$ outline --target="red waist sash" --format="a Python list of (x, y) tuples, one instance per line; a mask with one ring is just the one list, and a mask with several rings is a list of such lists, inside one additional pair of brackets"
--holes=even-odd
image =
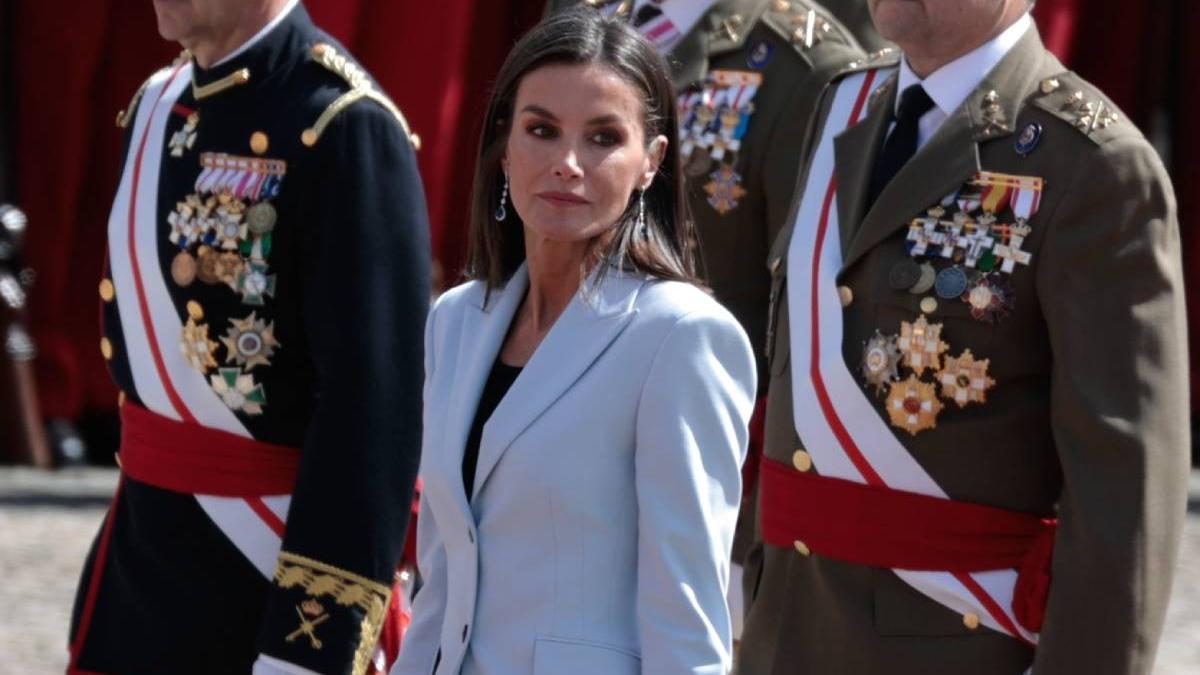
[(126, 401), (121, 407), (122, 432), (119, 457), (122, 471), (135, 480), (164, 489), (183, 493), (233, 497), (247, 497), (288, 494), (293, 490), (300, 457), (300, 449), (264, 443), (219, 430), (173, 420)]
[(784, 463), (764, 458), (761, 463), (760, 490), (760, 522), (764, 541), (774, 546), (791, 548), (798, 540), (814, 553), (838, 560), (876, 567), (918, 571), (965, 573), (1004, 569), (1019, 570), (1012, 609), (1024, 628), (1036, 632), (1041, 628), (1050, 582), (1050, 567), (1057, 520), (999, 508), (883, 488), (799, 471)]

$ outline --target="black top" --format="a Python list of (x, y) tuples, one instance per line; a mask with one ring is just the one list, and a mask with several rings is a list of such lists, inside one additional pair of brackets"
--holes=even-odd
[(465, 447), (462, 471), (465, 491), (469, 503), (473, 495), (473, 486), (479, 453), (483, 427), (522, 371), (521, 367), (506, 365), (498, 357), (485, 384)]

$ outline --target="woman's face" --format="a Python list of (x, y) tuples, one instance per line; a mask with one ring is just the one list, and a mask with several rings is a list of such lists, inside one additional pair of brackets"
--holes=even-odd
[(502, 163), (509, 176), (511, 200), (530, 235), (558, 242), (589, 241), (607, 231), (623, 213), (634, 190), (649, 186), (667, 148), (667, 138), (661, 135), (647, 143), (643, 126), (644, 103), (637, 90), (605, 65), (546, 65), (526, 74), (519, 83), (514, 106), (514, 118)]

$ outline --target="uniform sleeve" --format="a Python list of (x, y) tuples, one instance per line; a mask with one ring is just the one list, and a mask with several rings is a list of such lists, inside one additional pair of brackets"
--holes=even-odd
[(260, 652), (281, 661), (321, 673), (366, 673), (389, 603), (394, 573), (403, 545), (420, 454), (423, 329), (430, 293), (430, 251), (427, 214), (414, 152), (398, 122), (380, 106), (362, 101), (338, 115), (313, 147), (317, 169), (311, 213), (300, 255), (304, 330), (315, 376), (314, 412), (307, 431), (282, 546), (259, 635)]
[(740, 498), (740, 467), (747, 447), (748, 423), (754, 402), (755, 366), (747, 337), (731, 316), (723, 319), (692, 314), (678, 321), (659, 348), (640, 398), (636, 431), (635, 474), (638, 509), (637, 607), (643, 672), (724, 675), (731, 667), (731, 624), (725, 596), (729, 580), (730, 554)]
[[(439, 653), (440, 635), (445, 613), (447, 586), (447, 560), (444, 545), (434, 516), (428, 502), (428, 493), (423, 493), (420, 499), (420, 508), (417, 524), (417, 564), (422, 583), (413, 600), (412, 623), (407, 630), (399, 657), (390, 675), (425, 675), (432, 673)], [(429, 401), (429, 390), (435, 367), (435, 334), (437, 310), (436, 305), (430, 316), (426, 330), (425, 349), (425, 399)], [(426, 458), (432, 455), (423, 453)]]
[(1174, 201), (1166, 174), (1153, 150), (1140, 138), (1114, 139), (1098, 149), (1096, 157), (1081, 161), (1073, 184), (1060, 186), (1067, 196), (1052, 217), (1041, 252), (1037, 282), (1053, 354), (1050, 418), (1064, 476), (1047, 612), (1033, 671), (1037, 675), (1150, 672), (1167, 605), (1186, 506), (1188, 430), (1187, 354), (1179, 240)]

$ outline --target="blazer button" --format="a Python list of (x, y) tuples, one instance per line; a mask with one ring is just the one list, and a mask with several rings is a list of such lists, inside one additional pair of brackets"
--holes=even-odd
[(852, 304), (854, 297), (852, 289), (847, 286), (840, 286), (838, 289), (840, 300), (843, 307), (847, 307)]
[(811, 551), (807, 545), (803, 541), (797, 540), (794, 543), (794, 547), (798, 553), (806, 557), (810, 555)]
[(801, 472), (806, 472), (810, 471), (813, 465), (813, 461), (810, 454), (803, 450), (796, 450), (793, 455), (792, 459), (794, 467)]

